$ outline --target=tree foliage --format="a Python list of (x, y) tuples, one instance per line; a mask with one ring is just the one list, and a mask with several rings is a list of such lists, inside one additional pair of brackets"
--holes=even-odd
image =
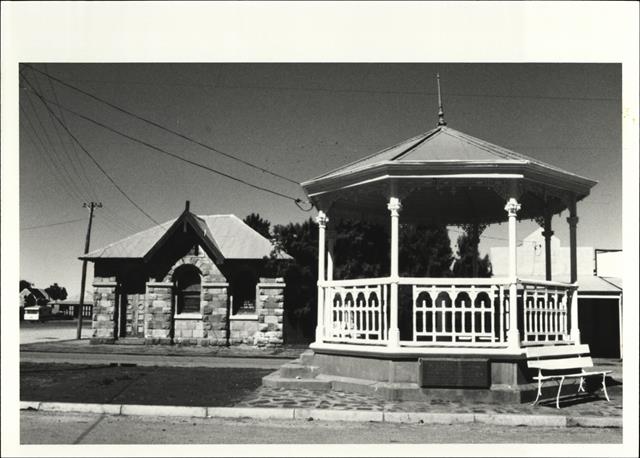
[(26, 280), (20, 280), (19, 285), (19, 292), (21, 292), (25, 289), (29, 289), (32, 287), (32, 283)]
[(481, 258), (478, 250), (478, 246), (482, 227), (474, 229), (473, 225), (464, 227), (464, 233), (459, 236), (457, 240), (457, 254), (453, 269), (453, 275), (456, 277), (491, 277), (492, 273), (492, 267), (488, 254)]
[(266, 238), (271, 240), (271, 235), (270, 231), (271, 227), (271, 223), (267, 220), (262, 218), (258, 213), (252, 213), (244, 218), (243, 222), (245, 223)]
[(56, 283), (55, 283), (44, 290), (50, 298), (55, 301), (60, 300), (65, 300), (68, 296), (67, 292), (65, 287), (61, 287)]
[[(273, 239), (275, 247), (267, 266), (268, 275), (283, 277), (287, 285), (285, 292), (286, 314), (293, 320), (292, 324), (301, 328), (306, 338), (312, 338), (316, 323), (317, 298), (318, 229), (312, 218), (300, 223), (273, 226)], [(342, 220), (335, 226), (334, 271), (334, 279), (350, 279), (385, 276), (389, 275), (390, 263), (390, 245), (388, 229), (380, 225), (362, 221), (352, 221)], [(442, 226), (433, 227), (421, 226), (415, 227), (406, 225), (401, 228), (400, 235), (400, 274), (408, 276), (450, 276), (450, 267), (453, 256), (446, 227)], [(278, 252), (285, 252), (294, 258), (290, 261), (284, 262), (278, 259)]]
[[(267, 266), (268, 274), (277, 277), (283, 277), (286, 284), (284, 301), (287, 305), (286, 316), (302, 333), (303, 337), (308, 340), (312, 338), (315, 327), (315, 315), (317, 308), (317, 248), (318, 232), (313, 221), (310, 218), (302, 223), (291, 223), (284, 225), (275, 225), (273, 229), (273, 242), (275, 247)], [(283, 252), (288, 253), (293, 259), (289, 261), (278, 260), (278, 254)]]
[(399, 268), (401, 276), (416, 277), (447, 277), (452, 275), (450, 269), (453, 259), (453, 253), (451, 249), (451, 244), (446, 226), (403, 225), (400, 231), (400, 241)]

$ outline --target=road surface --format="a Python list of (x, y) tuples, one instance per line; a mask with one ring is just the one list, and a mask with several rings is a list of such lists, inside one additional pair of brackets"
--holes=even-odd
[(20, 361), (32, 363), (61, 363), (84, 364), (131, 364), (141, 366), (197, 367), (257, 368), (262, 369), (271, 369), (275, 370), (281, 367), (287, 360), (274, 358), (265, 358), (209, 356), (179, 356), (157, 355), (103, 354), (79, 353), (33, 352), (20, 352)]
[(495, 426), (479, 424), (451, 425), (433, 425), (313, 421), (295, 420), (270, 420), (201, 418), (152, 417), (22, 411), (20, 417), (20, 440), (22, 444), (259, 444), (290, 443), (294, 444), (331, 443), (355, 444), (456, 443), (622, 443), (622, 428), (552, 428)]
[[(76, 337), (77, 320), (50, 320), (42, 323), (36, 322), (24, 321), (20, 323), (20, 344), (57, 341), (75, 339)], [(83, 321), (82, 337), (86, 339), (90, 338), (92, 332), (90, 319), (86, 318)]]

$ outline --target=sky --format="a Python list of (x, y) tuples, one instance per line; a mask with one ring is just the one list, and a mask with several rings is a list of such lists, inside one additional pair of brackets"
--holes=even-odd
[[(621, 66), (616, 64), (261, 64), (37, 64), (33, 66), (126, 109), (260, 167), (301, 182), (433, 128), (437, 121), (436, 72), (440, 72), (446, 120), (450, 127), (598, 181), (590, 196), (578, 204), (578, 245), (610, 249), (622, 248)], [(101, 247), (180, 214), (187, 199), (196, 214), (234, 214), (242, 218), (254, 211), (275, 224), (302, 221), (316, 214), (300, 210), (294, 202), (171, 158), (100, 128), (67, 112), (63, 119), (71, 132), (142, 212), (127, 200), (57, 124), (31, 90), (20, 89), (20, 276), (43, 288), (56, 281), (73, 295), (79, 293), (81, 262), (76, 259), (82, 253), (89, 214), (82, 202), (99, 201), (104, 207), (96, 209), (90, 249)], [(306, 198), (302, 187), (249, 167), (132, 118), (54, 82), (23, 66), (24, 77), (46, 98), (156, 146), (219, 171), (294, 198)], [(493, 246), (506, 246), (507, 226), (491, 225), (483, 234), (480, 250), (485, 253)], [(567, 212), (553, 218), (553, 229), (564, 245), (568, 244)], [(538, 227), (527, 221), (517, 224), (520, 240)], [(88, 286), (94, 271), (90, 263)], [(452, 240), (458, 235), (452, 227)]]

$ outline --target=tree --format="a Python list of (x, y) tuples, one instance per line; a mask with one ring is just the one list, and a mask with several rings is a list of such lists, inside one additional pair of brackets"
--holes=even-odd
[(45, 289), (45, 291), (51, 300), (55, 301), (60, 300), (65, 300), (68, 295), (65, 287), (60, 287), (56, 282)]
[(21, 292), (25, 289), (29, 289), (32, 287), (32, 283), (26, 280), (20, 280), (19, 284), (19, 288), (20, 288), (19, 292)]
[(492, 274), (492, 268), (488, 254), (481, 258), (479, 254), (478, 247), (480, 235), (486, 226), (468, 225), (463, 227), (464, 233), (459, 236), (457, 242), (457, 254), (453, 269), (453, 275), (456, 277), (490, 277)]
[(446, 277), (451, 276), (451, 264), (454, 258), (446, 226), (442, 225), (437, 226), (415, 225), (403, 225), (400, 230), (400, 241), (399, 266), (401, 275), (409, 277)]
[[(267, 264), (266, 269), (269, 275), (276, 277), (283, 277), (286, 284), (284, 299), (286, 305), (285, 314), (293, 327), (301, 331), (303, 336), (307, 340), (312, 339), (316, 323), (317, 297), (317, 242), (318, 232), (313, 220), (310, 218), (302, 223), (291, 223), (284, 225), (275, 225), (273, 229), (273, 240), (275, 247)], [(278, 258), (278, 253), (285, 252), (294, 258), (285, 262)], [(285, 328), (289, 333), (294, 330)]]
[(268, 220), (262, 219), (258, 213), (252, 213), (245, 217), (243, 221), (249, 226), (266, 238), (271, 240), (270, 227), (271, 229), (271, 224)]
[(389, 242), (387, 233), (381, 225), (363, 221), (342, 220), (337, 226), (335, 231), (334, 266), (335, 278), (344, 279), (367, 278), (384, 276), (389, 274)]

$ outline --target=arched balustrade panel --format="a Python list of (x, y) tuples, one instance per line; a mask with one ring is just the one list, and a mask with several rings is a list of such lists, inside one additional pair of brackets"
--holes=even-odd
[(497, 285), (455, 285), (457, 284), (424, 286), (413, 284), (413, 344), (428, 344), (448, 346), (485, 346), (489, 344), (505, 343), (505, 335), (503, 327), (504, 319), (505, 292), (504, 287)]
[(331, 282), (336, 285), (327, 287), (330, 292), (326, 306), (326, 315), (330, 321), (325, 328), (325, 341), (330, 342), (359, 343), (384, 344), (387, 340), (388, 326), (388, 296), (389, 292), (388, 281), (378, 282), (374, 279), (363, 285), (360, 281), (350, 282)]
[(569, 290), (565, 287), (528, 282), (523, 282), (521, 296), (523, 312), (523, 332), (522, 339), (523, 343), (558, 342), (570, 341), (570, 337), (567, 324), (568, 306), (572, 294), (575, 294), (575, 290)]

